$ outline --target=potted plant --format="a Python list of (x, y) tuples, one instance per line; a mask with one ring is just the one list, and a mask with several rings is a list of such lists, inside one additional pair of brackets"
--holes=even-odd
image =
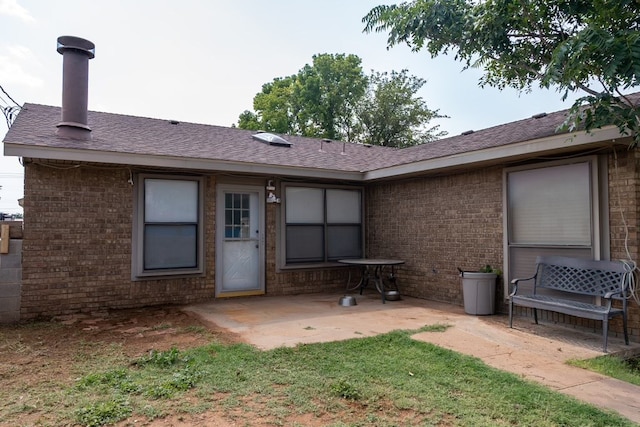
[(498, 277), (502, 272), (488, 264), (475, 271), (465, 271), (459, 268), (462, 286), (465, 313), (475, 315), (490, 315), (495, 313), (495, 298), (496, 282)]

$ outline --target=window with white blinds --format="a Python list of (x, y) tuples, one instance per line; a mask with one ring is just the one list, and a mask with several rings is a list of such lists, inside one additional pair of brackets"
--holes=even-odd
[(363, 256), (363, 214), (361, 189), (334, 188), (321, 186), (308, 186), (286, 185), (284, 195), (284, 239), (280, 240), (284, 243), (285, 265), (294, 265), (333, 262), (343, 258), (359, 258)]
[(204, 270), (203, 245), (203, 190), (204, 182), (202, 177), (197, 177), (145, 174), (139, 174), (135, 184), (136, 197), (132, 265), (132, 275), (135, 280), (145, 277), (202, 274)]
[(505, 266), (508, 272), (508, 277), (505, 283), (516, 277), (529, 277), (534, 273), (535, 257), (543, 255), (556, 255), (585, 258), (600, 257), (598, 236), (601, 232), (599, 223), (598, 162), (596, 157), (586, 157), (579, 159), (552, 163), (544, 167), (523, 167), (510, 169), (505, 172), (506, 234)]
[(511, 225), (509, 236), (510, 243), (518, 244), (590, 246), (592, 239), (592, 222), (590, 166), (588, 162), (513, 172), (508, 174), (508, 197)]

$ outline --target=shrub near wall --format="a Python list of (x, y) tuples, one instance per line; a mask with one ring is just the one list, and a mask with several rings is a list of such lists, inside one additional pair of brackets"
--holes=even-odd
[(457, 267), (465, 269), (476, 269), (485, 264), (501, 266), (503, 261), (502, 250), (503, 225), (502, 214), (502, 168), (494, 167), (471, 172), (434, 177), (419, 178), (398, 182), (380, 183), (369, 186), (367, 190), (367, 228), (368, 256), (405, 259), (406, 263), (400, 270), (401, 291), (406, 295), (460, 305), (463, 301)]

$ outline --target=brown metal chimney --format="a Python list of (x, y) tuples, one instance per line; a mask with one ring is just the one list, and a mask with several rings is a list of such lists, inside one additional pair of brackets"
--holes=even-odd
[(63, 80), (62, 103), (62, 120), (58, 125), (57, 135), (74, 139), (91, 140), (91, 130), (88, 124), (88, 60), (95, 57), (95, 45), (87, 40), (72, 36), (62, 36), (57, 38), (57, 51), (63, 55)]

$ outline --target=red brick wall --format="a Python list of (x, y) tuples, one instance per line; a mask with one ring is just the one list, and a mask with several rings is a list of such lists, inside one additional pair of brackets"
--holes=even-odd
[[(609, 204), (611, 251), (611, 259), (630, 259), (639, 262), (639, 245), (638, 224), (640, 204), (640, 155), (636, 149), (631, 151), (624, 148), (618, 148), (616, 152), (608, 156)], [(628, 323), (629, 331), (634, 341), (640, 341), (640, 309), (636, 300), (631, 299), (629, 303), (629, 316)], [(620, 318), (613, 320), (611, 327), (613, 331), (619, 334), (622, 329)], [(640, 298), (640, 288), (635, 294)]]
[[(129, 169), (104, 167), (56, 168), (29, 163), (25, 169), (25, 202), (22, 301), (21, 315), (23, 319), (76, 312), (171, 303), (184, 304), (213, 298), (215, 288), (215, 177), (207, 177), (205, 193), (205, 255), (206, 273), (205, 277), (131, 281), (131, 244), (133, 209), (133, 188), (129, 183)], [(399, 258), (407, 261), (399, 272), (400, 289), (405, 295), (462, 305), (462, 294), (457, 267), (474, 270), (487, 263), (503, 269), (502, 167), (497, 166), (469, 172), (367, 185), (365, 193), (366, 255), (370, 257)], [(638, 227), (640, 191), (640, 156), (635, 152), (621, 151), (609, 157), (611, 259), (627, 258), (625, 246), (629, 248), (632, 259), (638, 259)], [(269, 296), (343, 290), (348, 272), (345, 268), (281, 271), (276, 268), (276, 217), (281, 205), (268, 204), (266, 208), (266, 291)], [(640, 339), (640, 311), (636, 302), (630, 301), (630, 326), (634, 341)], [(561, 318), (561, 322), (585, 324), (581, 319)], [(497, 302), (503, 302), (502, 286), (498, 286)], [(614, 332), (620, 333), (620, 321), (611, 325)], [(625, 215), (626, 229), (620, 214), (620, 206)], [(498, 310), (503, 311), (505, 306), (499, 303)]]
[[(131, 281), (133, 188), (128, 182), (130, 173), (127, 169), (85, 166), (77, 168), (56, 168), (30, 163), (25, 167), (25, 190), (23, 256), (23, 273), (21, 315), (23, 319), (110, 308), (119, 308), (169, 303), (188, 303), (212, 296), (214, 291), (214, 255), (212, 247), (207, 247), (206, 261), (207, 277), (182, 279)], [(206, 235), (212, 237), (215, 225), (214, 203), (210, 203), (207, 207)], [(215, 179), (210, 177), (207, 187), (207, 200), (214, 200)]]
[(277, 230), (276, 225), (277, 209), (281, 209), (281, 205), (273, 204), (267, 204), (266, 213), (266, 291), (267, 295), (284, 295), (305, 294), (319, 292), (336, 292), (344, 289), (347, 281), (348, 272), (345, 267), (335, 268), (290, 270), (277, 271), (276, 250), (276, 242)]
[[(68, 168), (58, 168), (30, 163), (25, 167), (25, 227), (23, 252), (22, 319), (66, 314), (74, 312), (164, 304), (181, 304), (207, 300), (215, 296), (215, 197), (216, 177), (207, 178), (205, 192), (205, 256), (206, 276), (202, 277), (131, 281), (133, 202), (133, 188), (129, 183), (129, 170), (125, 168), (85, 166)], [(268, 295), (283, 295), (342, 290), (346, 284), (347, 272), (344, 268), (276, 272), (276, 214), (281, 205), (268, 204), (266, 215), (266, 260), (266, 291)]]
[(462, 292), (457, 268), (476, 270), (487, 263), (502, 269), (502, 168), (495, 167), (474, 172), (371, 185), (366, 191), (367, 221), (367, 256), (373, 257), (405, 259), (407, 263), (400, 268), (399, 277), (402, 293), (418, 297), (462, 305)]
[[(463, 173), (370, 185), (367, 190), (367, 255), (371, 257), (399, 258), (407, 261), (400, 271), (399, 276), (402, 292), (416, 297), (463, 305), (462, 293), (457, 267), (464, 269), (476, 269), (486, 264), (503, 269), (502, 166)], [(618, 150), (617, 156), (611, 154), (608, 159), (610, 234), (611, 259), (639, 259), (638, 220), (640, 216), (640, 154), (636, 151)], [(600, 329), (602, 323), (551, 312), (540, 313), (540, 319), (595, 329)], [(640, 341), (640, 309), (635, 301), (629, 300), (629, 331), (634, 341)], [(498, 286), (496, 298), (498, 311), (505, 312), (503, 286)], [(618, 318), (611, 322), (611, 331), (619, 336), (622, 331), (622, 321)], [(523, 308), (518, 314), (531, 314)]]

